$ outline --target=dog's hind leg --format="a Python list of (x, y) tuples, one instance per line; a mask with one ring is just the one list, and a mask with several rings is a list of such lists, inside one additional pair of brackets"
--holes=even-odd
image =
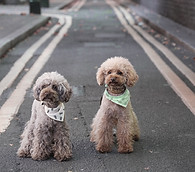
[(97, 117), (96, 115), (93, 119), (93, 123), (91, 125), (92, 130), (90, 134), (90, 141), (95, 143), (96, 142), (97, 132), (98, 124), (99, 123), (95, 122), (100, 120), (96, 119)]
[(128, 109), (130, 109), (129, 113), (130, 119), (132, 121), (130, 121), (133, 139), (134, 141), (138, 141), (140, 137), (140, 130), (137, 117), (134, 111), (133, 110), (131, 103), (132, 102), (129, 102), (130, 108)]
[(134, 130), (133, 135), (133, 140), (138, 141), (140, 137), (140, 130), (137, 118), (134, 112), (132, 112), (133, 116), (132, 115), (133, 119), (133, 132)]
[(32, 108), (32, 112), (30, 120), (26, 123), (25, 128), (21, 136), (21, 143), (20, 147), (17, 152), (17, 155), (20, 157), (31, 157), (31, 155), (30, 151), (32, 148), (32, 142), (34, 139), (34, 135), (33, 131), (35, 127), (36, 113), (35, 102), (33, 102)]
[(30, 150), (32, 146), (32, 141), (34, 137), (33, 132), (33, 127), (31, 123), (30, 122), (29, 120), (26, 124), (26, 126), (24, 130), (24, 131), (21, 136), (22, 140), (21, 139), (21, 144), (17, 152), (17, 155), (20, 157), (30, 157)]

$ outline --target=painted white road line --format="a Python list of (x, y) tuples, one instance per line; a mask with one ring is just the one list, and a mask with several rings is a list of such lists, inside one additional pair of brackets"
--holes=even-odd
[(81, 1), (77, 0), (70, 9), (67, 10), (70, 11), (75, 11), (75, 10), (79, 4), (80, 2)]
[(134, 25), (134, 21), (131, 15), (124, 8), (120, 6), (121, 7), (119, 7), (122, 12), (129, 23), (132, 27), (136, 30), (148, 41), (163, 53), (168, 60), (182, 73), (186, 76), (191, 83), (195, 86), (195, 73), (190, 69), (180, 60), (166, 47), (153, 38), (152, 36), (138, 26), (136, 25)]
[(4, 90), (5, 90), (9, 87), (11, 86), (11, 85), (20, 73), (24, 68), (26, 64), (33, 56), (33, 55), (40, 46), (45, 42), (54, 34), (57, 29), (63, 25), (64, 25), (65, 22), (63, 17), (59, 15), (55, 15), (59, 20), (59, 24), (54, 26), (44, 35), (28, 49), (25, 52), (13, 65), (9, 72), (6, 75), (0, 82), (0, 97)]
[(195, 115), (195, 95), (186, 85), (169, 67), (161, 58), (143, 38), (130, 26), (129, 26), (127, 22), (124, 18), (120, 10), (117, 9), (113, 3), (113, 1), (106, 1), (113, 9), (118, 18), (122, 25), (126, 28), (128, 32), (132, 37), (142, 48), (148, 56), (153, 63), (154, 63), (157, 68), (161, 73), (176, 93), (182, 100), (186, 106), (190, 109), (193, 114)]
[(6, 130), (14, 116), (18, 111), (20, 107), (24, 100), (24, 97), (26, 93), (27, 89), (29, 89), (31, 86), (33, 82), (33, 81), (42, 68), (46, 63), (49, 59), (51, 55), (60, 41), (61, 41), (64, 36), (68, 31), (72, 24), (72, 18), (69, 16), (64, 16), (66, 20), (66, 24), (62, 27), (58, 34), (50, 43), (38, 58), (31, 68), (30, 69), (21, 80), (16, 87), (16, 88), (11, 95), (3, 105), (0, 110), (0, 133), (4, 132)]
[(78, 2), (80, 3), (78, 4), (77, 4), (76, 8), (73, 10), (76, 11), (80, 10), (80, 9), (86, 2), (86, 0), (82, 0)]

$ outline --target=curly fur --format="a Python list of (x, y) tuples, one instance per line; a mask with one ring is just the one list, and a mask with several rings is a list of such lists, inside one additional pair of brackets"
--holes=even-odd
[(45, 73), (38, 78), (34, 86), (33, 90), (35, 99), (32, 106), (32, 112), (30, 120), (26, 124), (25, 128), (21, 136), (22, 139), (20, 147), (18, 150), (17, 155), (21, 157), (31, 157), (35, 160), (43, 160), (48, 158), (52, 155), (59, 161), (67, 160), (67, 159), (71, 158), (72, 154), (72, 146), (71, 142), (69, 138), (69, 130), (65, 120), (61, 122), (56, 121), (50, 118), (45, 114), (44, 105), (49, 106), (47, 107), (53, 108), (58, 106), (60, 102), (65, 103), (63, 102), (68, 102), (72, 94), (72, 90), (67, 81), (64, 77), (56, 72), (49, 72)]
[(125, 79), (124, 83), (129, 87), (134, 85), (138, 79), (138, 76), (132, 65), (128, 60), (128, 59), (121, 57), (112, 57), (114, 58), (110, 58), (105, 61), (98, 70), (97, 73), (96, 78), (99, 85), (103, 85), (105, 81), (105, 76), (106, 76), (108, 71), (111, 70), (113, 70), (118, 71), (118, 70), (122, 72), (125, 78)]
[[(134, 112), (130, 100), (126, 108), (116, 104), (109, 100), (103, 94), (103, 96), (100, 108), (97, 113), (93, 120), (91, 127), (92, 127), (91, 135), (91, 142), (95, 142), (96, 146), (96, 150), (103, 152), (107, 152), (111, 151), (112, 146), (113, 142), (113, 128), (117, 129), (118, 152), (125, 153), (133, 151), (133, 144), (135, 140), (139, 140), (140, 135), (140, 131), (137, 118)], [(136, 72), (130, 62), (126, 59), (122, 57), (114, 57), (106, 60), (101, 66), (98, 70), (96, 75), (97, 81), (99, 85), (107, 84), (108, 86), (107, 91), (112, 95), (121, 95), (125, 90), (127, 85), (128, 87), (135, 85), (136, 81), (138, 80), (138, 76)]]

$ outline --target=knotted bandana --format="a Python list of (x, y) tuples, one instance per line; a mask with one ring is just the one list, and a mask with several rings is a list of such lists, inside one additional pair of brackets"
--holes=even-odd
[(127, 107), (128, 103), (130, 100), (130, 93), (128, 89), (126, 89), (124, 93), (121, 95), (117, 96), (113, 96), (108, 93), (107, 89), (106, 88), (104, 93), (107, 99), (108, 99), (114, 103), (115, 103), (123, 107)]
[(63, 103), (60, 103), (59, 106), (58, 106), (55, 108), (47, 108), (49, 107), (45, 106), (45, 112), (47, 115), (49, 117), (54, 120), (58, 121), (62, 121), (60, 122), (64, 121), (65, 113), (65, 107)]

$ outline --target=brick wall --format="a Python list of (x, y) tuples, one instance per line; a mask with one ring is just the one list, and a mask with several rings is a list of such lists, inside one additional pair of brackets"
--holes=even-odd
[(132, 0), (135, 2), (139, 3), (144, 6), (164, 16), (173, 20), (178, 23), (195, 30), (195, 0)]

